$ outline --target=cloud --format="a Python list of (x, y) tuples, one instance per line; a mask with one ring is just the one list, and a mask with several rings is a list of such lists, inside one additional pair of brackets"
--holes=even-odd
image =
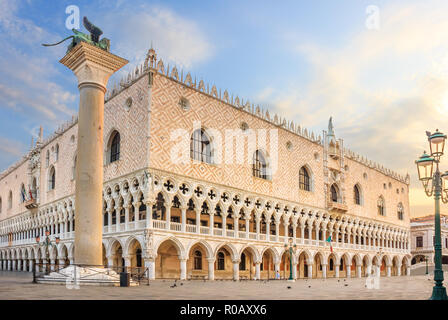
[(102, 16), (94, 17), (97, 24), (108, 32), (103, 35), (110, 38), (112, 50), (130, 61), (130, 64), (123, 70), (130, 70), (144, 61), (148, 50), (152, 44), (159, 58), (163, 59), (165, 63), (175, 64), (179, 67), (190, 68), (194, 65), (205, 61), (214, 55), (214, 47), (207, 38), (206, 33), (195, 21), (188, 19), (165, 7), (148, 5), (137, 2), (131, 4), (125, 3), (107, 8)]
[[(436, 1), (438, 5), (423, 3), (409, 4), (405, 6), (389, 5), (380, 6), (381, 18), (381, 27), (379, 31), (360, 29), (345, 43), (337, 47), (328, 47), (292, 41), (289, 33), (287, 46), (301, 58), (305, 58), (311, 67), (311, 80), (307, 86), (301, 88), (295, 79), (291, 79), (289, 88), (266, 88), (258, 95), (275, 106), (275, 111), (294, 119), (303, 126), (320, 130), (326, 126), (329, 117), (333, 116), (337, 135), (344, 138), (346, 146), (402, 174), (410, 173), (413, 189), (423, 192), (416, 178), (415, 160), (427, 146), (425, 131), (438, 128), (448, 130), (445, 119), (448, 111), (448, 44), (445, 37), (448, 32), (448, 22), (444, 13), (448, 7), (445, 3)], [(417, 205), (415, 214), (426, 214), (432, 203), (426, 199), (427, 206), (422, 206), (423, 197)]]

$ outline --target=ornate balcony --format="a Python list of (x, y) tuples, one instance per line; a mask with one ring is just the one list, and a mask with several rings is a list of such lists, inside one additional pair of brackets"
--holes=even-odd
[(24, 203), (26, 208), (29, 209), (29, 210), (38, 208), (38, 204), (36, 200), (37, 199), (32, 199), (28, 200)]
[(347, 212), (348, 208), (346, 204), (332, 201), (330, 199), (327, 204), (329, 212), (330, 211), (339, 212), (339, 213), (343, 213)]

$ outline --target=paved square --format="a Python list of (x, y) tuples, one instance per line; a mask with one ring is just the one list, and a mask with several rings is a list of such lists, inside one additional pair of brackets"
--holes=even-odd
[(428, 276), (422, 275), (385, 278), (380, 278), (380, 289), (369, 289), (365, 288), (366, 278), (359, 278), (345, 279), (341, 278), (301, 280), (291, 283), (283, 280), (259, 281), (240, 281), (239, 283), (231, 281), (222, 281), (206, 282), (198, 280), (194, 281), (176, 281), (176, 286), (172, 288), (174, 281), (168, 280), (158, 280), (150, 282), (149, 286), (142, 284), (137, 287), (130, 287), (126, 288), (114, 287), (81, 286), (80, 289), (68, 289), (63, 285), (54, 285), (32, 284), (32, 274), (16, 272), (0, 272), (0, 298), (5, 299), (42, 299), (46, 300), (63, 299), (89, 300), (94, 299), (141, 299), (146, 300), (169, 299), (190, 299), (195, 300), (218, 299), (286, 299), (331, 299), (354, 300), (363, 299), (370, 300), (374, 299), (397, 300), (406, 299), (425, 300), (430, 297), (433, 285), (432, 275)]

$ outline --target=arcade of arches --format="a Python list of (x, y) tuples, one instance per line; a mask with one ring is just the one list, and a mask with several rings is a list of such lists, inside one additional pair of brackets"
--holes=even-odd
[[(155, 236), (153, 249), (145, 250), (142, 237), (131, 236), (119, 238), (103, 239), (103, 264), (121, 271), (123, 267), (137, 268), (146, 272), (150, 279), (202, 279), (206, 280), (225, 279), (229, 280), (252, 279), (288, 279), (290, 275), (290, 266), (292, 266), (292, 275), (294, 279), (313, 278), (348, 277), (363, 277), (373, 273), (379, 272), (381, 276), (391, 276), (410, 275), (410, 258), (406, 255), (377, 255), (343, 252), (331, 252), (320, 250), (297, 249), (290, 262), (289, 250), (279, 246), (265, 247), (249, 245), (242, 243), (228, 243), (161, 236)], [(33, 265), (37, 263), (40, 269), (47, 268), (51, 270), (74, 263), (74, 247), (72, 243), (64, 242), (49, 250), (48, 255), (42, 247), (30, 246), (23, 248), (0, 250), (0, 270), (23, 271), (32, 271)]]

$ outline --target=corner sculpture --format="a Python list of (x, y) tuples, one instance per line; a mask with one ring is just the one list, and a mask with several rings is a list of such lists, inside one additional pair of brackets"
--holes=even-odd
[(55, 46), (71, 38), (72, 40), (67, 49), (67, 53), (68, 52), (79, 43), (83, 41), (96, 46), (108, 52), (110, 51), (110, 40), (106, 38), (99, 39), (103, 33), (101, 29), (89, 21), (87, 17), (83, 17), (83, 24), (86, 29), (90, 32), (90, 36), (73, 28), (72, 30), (74, 35), (69, 36), (62, 40), (56, 43), (52, 44), (41, 44), (44, 46)]

